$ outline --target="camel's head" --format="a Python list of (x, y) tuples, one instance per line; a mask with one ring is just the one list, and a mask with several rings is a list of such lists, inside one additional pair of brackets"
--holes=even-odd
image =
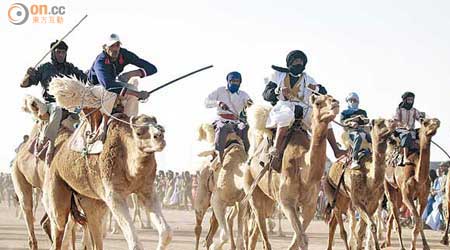
[(389, 119), (385, 119), (380, 118), (371, 120), (370, 129), (371, 127), (371, 134), (374, 141), (386, 141), (389, 137), (393, 131), (393, 120)]
[(136, 143), (139, 150), (144, 153), (150, 153), (159, 152), (163, 150), (166, 145), (164, 134), (165, 130), (162, 126), (157, 124), (156, 118), (152, 116), (142, 115), (130, 117), (130, 122), (132, 130), (133, 137)]
[(425, 136), (430, 137), (430, 138), (436, 134), (437, 130), (440, 126), (440, 122), (438, 119), (434, 118), (426, 118), (421, 121), (422, 127), (421, 125), (420, 131), (425, 133)]
[(318, 119), (318, 122), (323, 123), (328, 123), (332, 121), (336, 116), (339, 112), (339, 102), (330, 95), (319, 95), (321, 96), (312, 95), (310, 98), (310, 102), (313, 107), (313, 119)]

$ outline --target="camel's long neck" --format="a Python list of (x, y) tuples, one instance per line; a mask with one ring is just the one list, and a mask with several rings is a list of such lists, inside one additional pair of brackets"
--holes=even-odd
[(309, 171), (307, 181), (308, 185), (309, 184), (315, 183), (320, 181), (324, 173), (325, 166), (326, 160), (326, 141), (328, 130), (328, 124), (321, 123), (317, 123), (317, 125), (313, 124), (312, 129), (312, 138), (310, 146), (308, 153), (309, 157)]
[(415, 177), (416, 179), (419, 183), (424, 181), (428, 178), (429, 174), (430, 160), (430, 149), (431, 139), (421, 132), (420, 136), (420, 140), (419, 159), (418, 163), (416, 166)]
[(128, 164), (128, 169), (130, 177), (143, 176), (148, 173), (152, 173), (156, 174), (156, 160), (154, 154), (152, 153), (153, 154), (143, 155), (133, 156), (132, 160), (133, 164)]
[(373, 139), (372, 150), (372, 157), (373, 161), (374, 173), (373, 186), (377, 186), (383, 183), (384, 179), (385, 172), (386, 166), (386, 157), (387, 143), (384, 139), (384, 141), (380, 141), (378, 139), (374, 140)]

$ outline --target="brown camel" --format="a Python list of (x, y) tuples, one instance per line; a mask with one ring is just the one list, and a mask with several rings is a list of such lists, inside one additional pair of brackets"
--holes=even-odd
[[(361, 169), (343, 169), (345, 162), (341, 160), (334, 163), (331, 167), (328, 174), (328, 178), (323, 182), (327, 197), (329, 201), (337, 200), (337, 203), (333, 210), (333, 217), (329, 222), (329, 228), (328, 249), (332, 249), (332, 244), (337, 222), (340, 226), (341, 236), (344, 240), (346, 249), (350, 249), (347, 240), (347, 235), (343, 224), (342, 213), (347, 212), (351, 205), (358, 211), (362, 219), (359, 223), (359, 228), (356, 240), (357, 244), (356, 249), (362, 249), (366, 225), (370, 226), (375, 248), (379, 250), (380, 248), (377, 237), (377, 230), (373, 216), (379, 206), (380, 200), (384, 193), (384, 177), (386, 165), (385, 158), (388, 138), (391, 133), (392, 122), (382, 119), (377, 119), (371, 121), (372, 155), (371, 159), (366, 159), (362, 164)], [(341, 178), (344, 173), (343, 181), (337, 194), (336, 189)], [(337, 197), (334, 197), (336, 192)]]
[(69, 132), (61, 135), (65, 140), (57, 145), (58, 152), (45, 176), (44, 195), (44, 202), (53, 225), (52, 230), (53, 241), (52, 249), (60, 249), (70, 201), (67, 198), (72, 189), (81, 195), (103, 201), (111, 211), (123, 232), (128, 244), (129, 249), (143, 249), (131, 219), (126, 200), (131, 193), (136, 193), (140, 199), (151, 212), (152, 221), (159, 233), (159, 241), (157, 249), (166, 249), (171, 240), (172, 232), (162, 214), (159, 200), (153, 193), (153, 185), (156, 172), (156, 165), (155, 152), (159, 152), (165, 147), (164, 130), (152, 116), (141, 115), (136, 117), (122, 117), (121, 120), (129, 120), (130, 125), (115, 120), (110, 124), (102, 152), (98, 155), (89, 155), (84, 157), (80, 153), (72, 151), (69, 147), (70, 141), (74, 138)]
[(449, 245), (448, 236), (450, 224), (450, 172), (448, 172), (447, 175), (445, 190), (445, 195), (443, 201), (443, 210), (445, 215), (444, 217), (446, 221), (446, 225), (442, 238), (440, 242), (445, 245)]
[[(17, 194), (21, 210), (25, 216), (25, 221), (27, 226), (28, 234), (29, 248), (34, 250), (38, 248), (34, 230), (33, 197), (33, 188), (37, 188), (42, 189), (44, 181), (44, 176), (47, 168), (44, 161), (36, 157), (31, 153), (29, 151), (33, 142), (33, 139), (37, 137), (42, 123), (44, 123), (48, 116), (43, 108), (44, 104), (36, 98), (29, 96), (26, 97), (23, 110), (35, 117), (36, 121), (30, 134), (30, 140), (29, 140), (19, 148), (16, 158), (12, 166), (11, 175), (14, 186), (15, 193)], [(62, 129), (70, 133), (75, 121), (69, 117), (61, 123), (64, 125)], [(44, 218), (41, 222), (41, 224), (50, 237), (49, 223)], [(85, 198), (84, 205), (88, 210), (95, 202), (93, 199)], [(61, 143), (62, 139), (58, 135), (56, 142)], [(93, 217), (92, 215), (85, 212), (87, 217)], [(68, 242), (68, 237), (65, 241), (66, 245)], [(35, 206), (37, 205), (37, 201), (35, 201)], [(90, 228), (91, 224), (87, 226)], [(70, 220), (72, 224), (74, 222)]]
[[(386, 195), (390, 204), (390, 213), (388, 219), (388, 229), (386, 233), (386, 240), (383, 245), (387, 247), (391, 245), (391, 232), (393, 220), (395, 219), (397, 226), (400, 241), (402, 249), (404, 248), (401, 232), (401, 227), (399, 219), (399, 210), (403, 203), (410, 210), (413, 215), (415, 224), (412, 234), (411, 250), (416, 250), (416, 245), (417, 237), (420, 232), (424, 250), (430, 250), (423, 229), (423, 223), (421, 217), (425, 208), (430, 189), (429, 169), (430, 165), (430, 151), (431, 139), (436, 133), (440, 123), (438, 119), (424, 119), (421, 123), (421, 127), (418, 132), (419, 136), (419, 153), (415, 157), (413, 164), (408, 164), (403, 167), (395, 166), (387, 166), (385, 184)], [(393, 152), (395, 145), (389, 142), (387, 152)], [(418, 207), (413, 203), (416, 198), (418, 201)]]
[[(329, 123), (335, 118), (339, 111), (339, 102), (329, 95), (311, 96), (310, 102), (313, 109), (311, 131), (312, 129), (311, 141), (306, 131), (298, 129), (294, 132), (286, 147), (282, 161), (282, 167), (281, 174), (269, 170), (269, 174), (264, 175), (258, 184), (250, 200), (251, 206), (255, 215), (259, 230), (262, 236), (264, 249), (272, 249), (268, 239), (265, 218), (267, 217), (266, 204), (272, 202), (273, 206), (278, 202), (281, 206), (284, 213), (288, 219), (294, 231), (293, 239), (289, 249), (307, 249), (308, 243), (305, 230), (313, 218), (315, 213), (321, 178), (324, 172), (326, 159), (326, 141)], [(266, 151), (260, 150), (256, 150), (244, 175), (246, 192), (248, 192), (251, 185), (256, 177), (262, 170), (260, 163), (260, 158)], [(298, 213), (298, 207), (302, 207), (303, 223), (299, 220)], [(252, 110), (250, 108), (249, 117)]]

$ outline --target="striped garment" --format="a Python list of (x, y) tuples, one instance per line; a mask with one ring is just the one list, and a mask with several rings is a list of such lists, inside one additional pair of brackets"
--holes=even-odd
[(398, 107), (394, 116), (393, 119), (401, 123), (401, 127), (405, 127), (409, 130), (411, 130), (415, 128), (415, 121), (419, 121), (420, 116), (420, 112), (416, 109), (415, 108), (411, 108), (410, 110), (403, 108)]

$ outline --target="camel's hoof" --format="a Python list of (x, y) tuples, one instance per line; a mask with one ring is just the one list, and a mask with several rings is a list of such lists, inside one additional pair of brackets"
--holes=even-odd
[(448, 238), (442, 238), (440, 242), (441, 244), (445, 245), (449, 245)]
[(390, 242), (384, 241), (383, 243), (382, 241), (381, 248), (386, 248), (390, 246), (391, 246)]

